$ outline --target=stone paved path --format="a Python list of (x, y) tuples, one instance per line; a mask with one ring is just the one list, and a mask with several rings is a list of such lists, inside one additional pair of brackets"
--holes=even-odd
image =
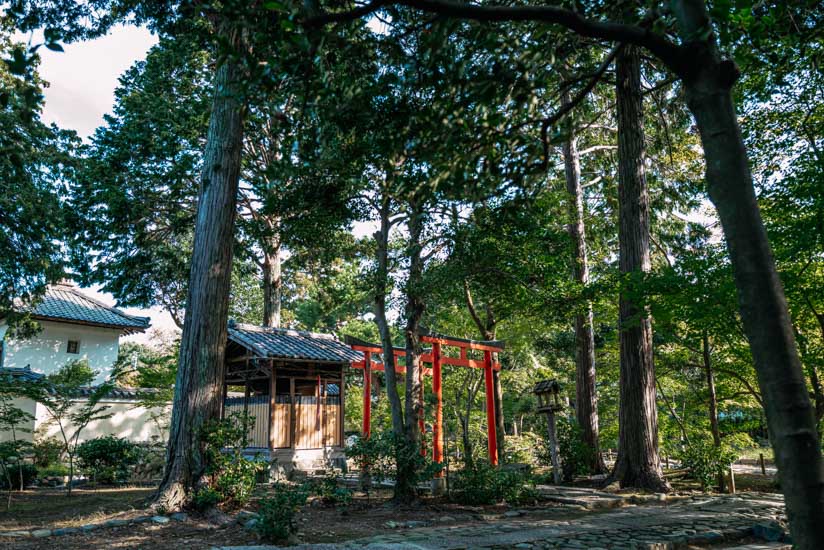
[[(649, 504), (590, 512), (582, 517), (570, 520), (531, 518), (529, 514), (519, 517), (497, 517), (481, 524), (428, 527), (387, 532), (381, 535), (334, 544), (304, 545), (290, 548), (325, 550), (345, 550), (359, 548), (374, 550), (424, 550), (499, 549), (549, 549), (556, 548), (621, 549), (642, 548), (657, 550), (681, 547), (688, 544), (708, 545), (741, 539), (752, 535), (754, 526), (760, 525), (760, 532), (770, 534), (767, 524), (784, 516), (783, 499), (780, 495), (756, 494), (743, 494), (734, 496), (695, 497), (673, 503)], [(249, 549), (254, 547), (225, 547), (221, 550)], [(271, 546), (258, 546), (260, 550), (278, 548)]]

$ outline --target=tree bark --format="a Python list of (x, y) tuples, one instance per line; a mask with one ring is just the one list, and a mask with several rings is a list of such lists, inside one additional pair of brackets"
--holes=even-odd
[[(423, 210), (416, 198), (410, 201), (407, 223), (409, 235), (406, 253), (409, 263), (408, 275), (405, 287), (406, 300), (405, 313), (406, 320), (405, 331), (406, 380), (405, 403), (405, 442), (409, 447), (409, 453), (421, 448), (423, 437), (419, 425), (424, 417), (424, 406), (422, 396), (422, 374), (420, 336), (420, 321), (425, 309), (421, 287), (422, 283), (424, 260), (422, 256)], [(395, 498), (407, 502), (416, 499), (416, 491), (411, 482), (414, 477), (415, 462), (409, 460), (403, 466), (406, 471), (402, 477), (399, 472), (395, 493)]]
[(389, 292), (389, 269), (388, 248), (390, 229), (391, 201), (388, 192), (384, 190), (381, 198), (380, 213), (380, 229), (375, 233), (377, 266), (374, 302), (374, 311), (383, 349), (383, 357), (386, 380), (387, 395), (389, 400), (393, 432), (400, 437), (403, 433), (404, 427), (403, 410), (397, 387), (397, 375), (395, 369), (394, 347), (386, 314), (386, 297)]
[(774, 450), (794, 543), (800, 549), (824, 549), (824, 469), (814, 415), (794, 338), (786, 301), (757, 203), (746, 151), (741, 135), (732, 97), (732, 87), (739, 74), (733, 62), (721, 58), (713, 35), (704, 41), (688, 42), (712, 27), (705, 5), (697, 0), (683, 0), (673, 5), (680, 33), (691, 48), (692, 70), (683, 75), (687, 102), (696, 122), (704, 150), (708, 191), (720, 219), (733, 267), (742, 322), (750, 345), (763, 398), (770, 437)]
[[(206, 466), (199, 435), (204, 423), (219, 417), (227, 330), (229, 295), (233, 254), (233, 233), (239, 177), (243, 131), (244, 106), (240, 98), (239, 82), (242, 77), (240, 64), (233, 54), (219, 61), (214, 80), (215, 92), (206, 145), (200, 190), (186, 311), (181, 343), (165, 472), (155, 500), (167, 510), (178, 509), (187, 503), (194, 489), (199, 485)], [(236, 33), (230, 33), (229, 41), (236, 49), (240, 41)]]
[[(588, 467), (591, 473), (600, 474), (607, 470), (600, 452), (593, 325), (593, 314), (591, 302), (587, 301), (583, 312), (578, 313), (575, 318), (576, 362), (576, 419), (581, 431), (582, 441), (592, 450), (592, 460)], [(573, 263), (572, 276), (574, 281), (585, 287), (589, 282), (589, 275), (584, 218), (583, 191), (581, 183), (580, 163), (575, 132), (573, 128), (569, 137), (563, 146), (566, 185), (569, 196), (569, 218), (568, 231), (573, 243)], [(567, 105), (571, 101), (569, 92), (565, 91), (562, 97), (562, 104)]]
[(714, 374), (711, 360), (709, 338), (707, 332), (705, 331), (702, 338), (702, 354), (703, 362), (708, 388), (709, 416), (714, 445), (719, 448), (721, 444), (720, 430), (718, 422), (717, 399), (715, 384)]
[[(651, 323), (645, 307), (637, 304), (637, 297), (624, 286), (619, 298), (620, 356), (619, 450), (613, 477), (620, 481), (622, 487), (638, 487), (658, 491), (668, 491), (668, 485), (664, 479), (658, 452), (658, 431)], [(625, 285), (630, 278), (635, 279), (650, 270), (649, 231), (649, 206), (644, 167), (644, 139), (639, 49), (634, 46), (625, 46), (618, 54), (616, 60), (616, 97), (618, 121), (619, 207), (619, 266)]]
[(264, 293), (263, 314), (263, 326), (277, 328), (281, 327), (281, 308), (282, 288), (281, 265), (280, 251), (281, 247), (279, 235), (266, 239), (263, 255), (263, 289)]

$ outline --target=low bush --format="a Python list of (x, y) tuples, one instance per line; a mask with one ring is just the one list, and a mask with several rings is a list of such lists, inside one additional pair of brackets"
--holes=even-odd
[[(38, 472), (37, 467), (32, 464), (27, 463), (17, 464), (7, 464), (9, 477), (11, 478), (11, 490), (21, 490), (32, 483), (37, 478)], [(4, 476), (0, 476), (0, 489), (5, 490), (9, 490), (9, 481)], [(21, 473), (22, 475), (22, 487), (21, 484)]]
[(32, 447), (33, 461), (34, 465), (40, 468), (44, 468), (56, 463), (60, 463), (62, 459), (65, 447), (63, 442), (55, 438), (43, 438), (35, 441)]
[(281, 542), (286, 540), (296, 529), (294, 518), (298, 511), (306, 502), (309, 492), (307, 486), (295, 486), (284, 484), (274, 484), (274, 494), (261, 499), (258, 512), (259, 516), (255, 528), (263, 540), (270, 542)]
[(95, 482), (114, 485), (126, 483), (129, 479), (133, 468), (138, 462), (140, 457), (140, 451), (137, 445), (125, 439), (111, 435), (88, 440), (80, 444), (77, 449), (78, 463), (81, 472), (87, 475)]
[(559, 450), (564, 480), (570, 481), (576, 476), (585, 476), (591, 474), (590, 467), (594, 460), (594, 449), (583, 441), (581, 429), (577, 422), (564, 418), (560, 418), (557, 425)]
[(314, 484), (313, 489), (314, 494), (318, 496), (324, 504), (333, 506), (337, 505), (341, 505), (345, 506), (351, 503), (353, 495), (351, 490), (344, 487), (340, 487), (338, 483), (338, 476), (334, 473), (328, 475)]
[(510, 504), (523, 504), (537, 501), (537, 492), (531, 479), (524, 473), (497, 468), (484, 461), (476, 461), (472, 467), (468, 467), (456, 473), (452, 481), (452, 499), (462, 504), (475, 505), (493, 504), (504, 501)]
[(222, 498), (220, 493), (212, 487), (205, 486), (198, 489), (194, 494), (192, 498), (191, 505), (193, 509), (199, 512), (204, 512), (213, 508), (221, 502)]
[(369, 438), (359, 438), (346, 451), (347, 456), (352, 459), (361, 472), (368, 472), (368, 479), (379, 482), (389, 479), (394, 479), (399, 465), (407, 474), (407, 480), (412, 487), (432, 477), (443, 467), (434, 463), (429, 456), (421, 456), (420, 447), (409, 444), (404, 438), (397, 436), (389, 430), (372, 433)]
[(55, 463), (42, 467), (37, 467), (37, 478), (42, 479), (52, 477), (56, 477), (61, 478), (69, 475), (69, 468), (63, 464), (59, 463)]
[(241, 507), (250, 500), (256, 486), (258, 473), (266, 470), (268, 464), (244, 456), (243, 451), (247, 443), (247, 428), (252, 417), (236, 414), (226, 418), (207, 423), (201, 434), (206, 460), (206, 474), (208, 485), (218, 496), (218, 500), (213, 505), (218, 504), (229, 507)]
[(737, 457), (737, 453), (729, 446), (724, 444), (717, 448), (711, 441), (697, 439), (685, 447), (680, 456), (683, 466), (688, 469), (692, 478), (698, 481), (704, 491), (708, 491), (714, 486), (719, 476), (723, 476)]

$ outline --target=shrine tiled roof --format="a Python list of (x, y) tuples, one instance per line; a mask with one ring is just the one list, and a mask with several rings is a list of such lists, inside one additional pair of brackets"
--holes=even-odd
[(355, 351), (332, 335), (285, 329), (278, 329), (248, 324), (230, 322), (228, 332), (229, 340), (244, 347), (257, 356), (263, 358), (312, 360), (322, 362), (346, 363), (363, 360), (363, 355), (359, 352)]

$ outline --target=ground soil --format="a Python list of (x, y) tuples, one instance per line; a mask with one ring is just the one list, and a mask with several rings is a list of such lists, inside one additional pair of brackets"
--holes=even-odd
[[(397, 506), (390, 502), (388, 491), (367, 496), (358, 492), (347, 507), (324, 506), (319, 501), (311, 502), (300, 511), (297, 517), (298, 533), (294, 542), (316, 543), (333, 542), (374, 535), (405, 528), (404, 522), (415, 521), (436, 525), (447, 515), (450, 525), (483, 524), (490, 518), (498, 518), (510, 508), (503, 505), (477, 507), (457, 505), (443, 499), (423, 498), (413, 506)], [(0, 539), (0, 548), (12, 548), (22, 550), (46, 549), (50, 550), (103, 548), (108, 549), (149, 549), (184, 548), (188, 550), (207, 549), (222, 545), (259, 544), (257, 536), (238, 523), (221, 526), (192, 514), (186, 521), (159, 525), (151, 523), (103, 528), (91, 532), (37, 539), (33, 538)], [(111, 519), (125, 519), (151, 514), (142, 507), (153, 488), (119, 488), (94, 490), (75, 490), (70, 498), (61, 490), (44, 489), (30, 490), (15, 494), (11, 510), (0, 512), (0, 532), (46, 528), (78, 527), (85, 524), (102, 522)], [(537, 509), (542, 517), (571, 518), (582, 513), (545, 503)], [(253, 512), (257, 506), (254, 500), (246, 509)]]

